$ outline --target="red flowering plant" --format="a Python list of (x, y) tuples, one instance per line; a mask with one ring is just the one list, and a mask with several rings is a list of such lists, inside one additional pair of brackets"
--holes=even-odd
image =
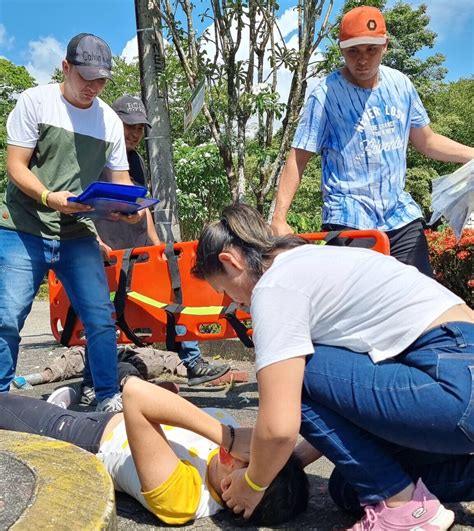
[(474, 307), (474, 280), (473, 265), (474, 233), (474, 229), (465, 229), (462, 234), (461, 238), (457, 241), (451, 228), (444, 228), (438, 231), (427, 230), (426, 234), (429, 246), (430, 260), (434, 270), (436, 279), (442, 284), (465, 300), (468, 305), (472, 308)]

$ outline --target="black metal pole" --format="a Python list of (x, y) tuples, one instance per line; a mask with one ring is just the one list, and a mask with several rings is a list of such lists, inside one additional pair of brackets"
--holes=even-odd
[(149, 120), (152, 126), (149, 130), (145, 139), (153, 196), (161, 200), (154, 210), (155, 225), (160, 239), (165, 242), (177, 241), (181, 240), (177, 209), (176, 188), (172, 151), (171, 133), (166, 84), (164, 79), (165, 53), (161, 28), (161, 19), (153, 8), (153, 3), (149, 0), (135, 0), (140, 72), (141, 80), (142, 98), (146, 107)]

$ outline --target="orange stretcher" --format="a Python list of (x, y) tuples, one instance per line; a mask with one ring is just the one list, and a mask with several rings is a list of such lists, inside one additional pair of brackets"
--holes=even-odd
[[(115, 303), (117, 324), (117, 339), (119, 343), (150, 344), (156, 342), (166, 342), (168, 349), (172, 350), (174, 342), (194, 340), (213, 340), (240, 337), (247, 346), (251, 346), (251, 328), (250, 315), (235, 305), (226, 295), (215, 292), (208, 283), (191, 277), (191, 269), (194, 263), (197, 241), (113, 251), (106, 271), (111, 297)], [(80, 320), (74, 313), (64, 288), (52, 270), (49, 277), (50, 321), (54, 337), (63, 344), (70, 346), (85, 344), (84, 328)], [(327, 232), (300, 234), (309, 241), (316, 242), (335, 237), (345, 241), (355, 239), (369, 239), (373, 250), (389, 255), (389, 241), (384, 233), (374, 230), (351, 230), (333, 234)]]

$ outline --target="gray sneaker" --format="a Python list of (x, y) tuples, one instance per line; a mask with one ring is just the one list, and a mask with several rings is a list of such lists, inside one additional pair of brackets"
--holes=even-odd
[(68, 409), (69, 406), (77, 403), (77, 394), (75, 390), (71, 387), (64, 386), (57, 389), (48, 397), (47, 402), (55, 405), (64, 409)]
[(96, 407), (96, 411), (103, 412), (121, 412), (123, 409), (122, 401), (122, 397), (121, 393), (116, 393), (116, 394), (99, 402)]
[(230, 370), (230, 365), (211, 363), (200, 358), (192, 368), (187, 368), (188, 385), (193, 386), (205, 383), (216, 379), (224, 375)]

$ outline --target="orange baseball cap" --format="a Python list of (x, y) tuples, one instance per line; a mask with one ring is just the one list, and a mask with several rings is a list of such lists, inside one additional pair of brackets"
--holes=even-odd
[(385, 20), (380, 10), (371, 6), (361, 6), (348, 11), (343, 17), (340, 24), (339, 39), (339, 44), (341, 48), (346, 48), (362, 44), (385, 44), (387, 41), (387, 36)]

